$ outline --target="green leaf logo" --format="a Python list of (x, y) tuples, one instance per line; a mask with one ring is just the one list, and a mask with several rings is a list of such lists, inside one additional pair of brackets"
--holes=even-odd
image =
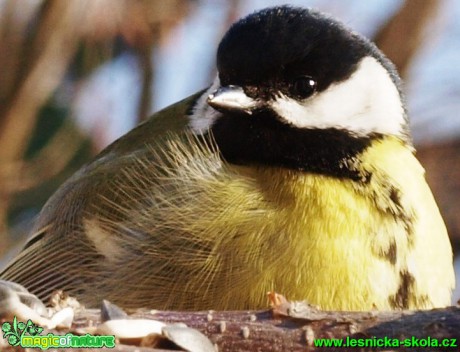
[(22, 336), (26, 335), (35, 336), (41, 334), (43, 328), (34, 324), (30, 319), (26, 323), (22, 322), (18, 322), (16, 316), (15, 316), (12, 323), (8, 322), (3, 323), (2, 326), (3, 338), (7, 339), (8, 343), (12, 346), (18, 346), (21, 340)]

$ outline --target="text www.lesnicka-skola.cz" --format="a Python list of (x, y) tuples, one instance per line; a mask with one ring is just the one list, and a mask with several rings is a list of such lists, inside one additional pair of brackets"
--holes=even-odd
[(381, 338), (374, 337), (370, 338), (357, 338), (347, 337), (343, 339), (327, 339), (319, 338), (314, 340), (314, 347), (337, 347), (341, 348), (360, 347), (378, 347), (382, 348), (415, 347), (451, 348), (458, 348), (458, 343), (456, 338), (450, 338), (438, 339), (429, 337), (425, 338), (417, 338), (413, 336), (412, 337), (400, 340), (395, 338), (391, 338), (387, 337)]

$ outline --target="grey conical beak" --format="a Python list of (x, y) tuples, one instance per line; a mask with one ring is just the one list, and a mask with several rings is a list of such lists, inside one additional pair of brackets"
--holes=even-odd
[(255, 109), (261, 106), (261, 103), (254, 99), (253, 99), (246, 95), (241, 87), (232, 85), (224, 86), (219, 88), (208, 96), (207, 103), (216, 110), (237, 111), (243, 112), (249, 114)]

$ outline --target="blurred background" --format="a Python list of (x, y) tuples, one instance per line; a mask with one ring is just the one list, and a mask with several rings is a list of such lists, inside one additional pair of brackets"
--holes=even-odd
[[(20, 248), (36, 215), (46, 200), (63, 181), (103, 148), (154, 112), (207, 86), (215, 74), (215, 50), (222, 35), (235, 20), (257, 9), (287, 2), (270, 0), (24, 0), (0, 0), (0, 267)], [(427, 177), (446, 221), (456, 253), (460, 252), (460, 121), (460, 20), (460, 1), (454, 0), (302, 0), (290, 0), (291, 5), (309, 6), (331, 13), (352, 28), (374, 40), (396, 65), (404, 79), (414, 139), (419, 157), (427, 171)], [(460, 287), (460, 260), (457, 255), (457, 281)], [(458, 287), (454, 299), (460, 299)]]

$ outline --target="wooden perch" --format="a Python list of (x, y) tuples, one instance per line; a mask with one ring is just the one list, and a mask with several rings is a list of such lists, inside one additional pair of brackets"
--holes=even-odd
[[(181, 322), (204, 333), (214, 344), (219, 352), (258, 351), (346, 351), (352, 348), (315, 347), (315, 339), (367, 339), (374, 340), (378, 338), (397, 339), (401, 341), (405, 339), (446, 339), (447, 343), (457, 344), (454, 348), (417, 347), (416, 351), (458, 351), (460, 339), (460, 307), (451, 307), (426, 311), (354, 312), (329, 312), (319, 310), (302, 302), (288, 302), (281, 296), (277, 296), (277, 305), (270, 310), (260, 311), (183, 312), (173, 311), (157, 311), (145, 309), (137, 310), (130, 318), (152, 319), (168, 323)], [(91, 309), (78, 312), (71, 331), (100, 324), (100, 310)], [(116, 348), (111, 351), (169, 351), (173, 349), (159, 349), (146, 344), (147, 338), (140, 345), (132, 346), (117, 340)], [(414, 351), (414, 347), (394, 348), (384, 348), (383, 350)], [(361, 351), (379, 350), (375, 348), (361, 348)], [(67, 331), (54, 332), (63, 336)]]

